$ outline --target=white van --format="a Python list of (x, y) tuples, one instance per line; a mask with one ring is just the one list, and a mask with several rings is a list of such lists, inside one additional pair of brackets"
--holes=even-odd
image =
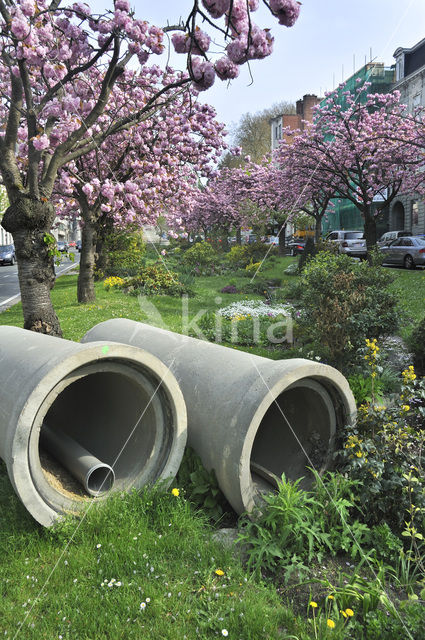
[(389, 231), (383, 234), (377, 243), (378, 246), (384, 246), (388, 245), (396, 239), (400, 237), (406, 237), (412, 235), (411, 231), (401, 230), (396, 230), (394, 231)]

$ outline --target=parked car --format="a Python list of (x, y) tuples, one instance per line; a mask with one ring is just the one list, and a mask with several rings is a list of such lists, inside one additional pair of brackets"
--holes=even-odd
[(68, 245), (70, 249), (71, 248), (75, 248), (76, 246), (76, 242), (74, 241), (69, 241)]
[(13, 265), (14, 264), (16, 259), (14, 246), (12, 245), (3, 245), (1, 246), (0, 247), (0, 264), (4, 264), (9, 263), (7, 264)]
[(366, 241), (363, 231), (355, 230), (334, 230), (325, 237), (325, 241), (330, 242), (337, 243), (339, 253), (348, 255), (352, 257), (357, 257), (361, 259), (365, 258), (367, 254)]
[(286, 246), (289, 250), (289, 252), (291, 256), (295, 256), (303, 253), (304, 251), (305, 246), (306, 242), (305, 240), (293, 240), (289, 242), (288, 242)]
[(407, 269), (412, 269), (419, 265), (425, 266), (425, 237), (421, 236), (410, 236), (406, 237), (401, 237), (393, 241), (388, 245), (379, 248), (384, 256), (384, 264), (390, 264), (403, 266)]
[(385, 246), (391, 243), (392, 241), (402, 237), (412, 236), (411, 231), (401, 230), (395, 230), (389, 231), (384, 233), (378, 241), (377, 244), (379, 246)]
[(68, 248), (68, 244), (64, 241), (58, 241), (57, 244), (57, 249), (61, 252), (67, 252), (69, 247)]

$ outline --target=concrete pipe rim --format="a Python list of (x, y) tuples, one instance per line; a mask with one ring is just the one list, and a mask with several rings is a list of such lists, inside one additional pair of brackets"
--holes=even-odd
[[(158, 408), (160, 393), (166, 402), (162, 419), (167, 421), (166, 429), (162, 423), (163, 448), (159, 442), (156, 453), (161, 461), (161, 467), (154, 481), (161, 480), (168, 485), (177, 472), (183, 455), (187, 437), (187, 418), (185, 402), (179, 386), (173, 374), (157, 357), (144, 350), (119, 343), (101, 341), (77, 346), (76, 351), (60, 362), (55, 364), (31, 392), (21, 412), (13, 438), (11, 460), (8, 466), (9, 476), (19, 497), (33, 517), (43, 526), (51, 526), (58, 516), (68, 512), (76, 513), (81, 506), (74, 500), (70, 501), (52, 486), (52, 492), (39, 492), (40, 484), (43, 485), (41, 463), (37, 455), (41, 424), (46, 414), (63, 391), (74, 382), (67, 383), (67, 377), (78, 371), (83, 375), (77, 375), (76, 379), (84, 378), (84, 369), (91, 375), (97, 369), (100, 373), (112, 367), (115, 373), (122, 366), (134, 380), (148, 374), (157, 384), (157, 392), (153, 402), (156, 406), (156, 412), (159, 417), (162, 411)], [(83, 504), (87, 507), (87, 501), (83, 499)], [(127, 490), (134, 485), (129, 486), (121, 490)], [(58, 495), (52, 499), (53, 493)], [(102, 495), (95, 499), (103, 499)]]
[[(319, 475), (326, 471), (333, 453), (336, 431), (343, 421), (346, 425), (352, 423), (356, 414), (356, 404), (348, 383), (344, 376), (337, 370), (332, 367), (319, 363), (311, 362), (307, 366), (298, 368), (288, 373), (283, 374), (282, 378), (268, 388), (252, 419), (246, 434), (241, 453), (239, 473), (240, 481), (240, 502), (238, 506), (233, 505), (239, 513), (245, 512), (250, 513), (263, 503), (261, 495), (256, 489), (252, 478), (251, 461), (255, 439), (260, 429), (263, 420), (269, 410), (282, 395), (288, 392), (308, 386), (316, 390), (320, 388), (324, 403), (329, 409), (330, 424), (328, 446), (328, 452), (319, 471)], [(339, 404), (338, 411), (334, 411), (337, 402)]]

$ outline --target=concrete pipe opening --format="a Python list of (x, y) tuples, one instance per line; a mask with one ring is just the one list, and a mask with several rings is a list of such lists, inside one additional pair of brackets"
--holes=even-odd
[(251, 480), (254, 486), (254, 491), (260, 493), (275, 490), (278, 482), (284, 473), (286, 478), (293, 481), (302, 478), (301, 487), (308, 487), (311, 481), (310, 467), (320, 472), (327, 467), (330, 449), (334, 438), (337, 419), (334, 405), (331, 396), (323, 385), (312, 379), (305, 378), (294, 384), (281, 393), (270, 405), (262, 418), (255, 436), (250, 459)]
[[(30, 512), (41, 524), (49, 526), (59, 514), (82, 510), (93, 497), (102, 499), (114, 491), (124, 491), (161, 480), (171, 482), (179, 467), (186, 443), (187, 431), (186, 407), (179, 386), (167, 367), (154, 356), (139, 349), (111, 342), (82, 345), (14, 328), (15, 348), (0, 349), (4, 358), (5, 350), (9, 357), (8, 370), (15, 370), (0, 390), (2, 406), (5, 410), (0, 417), (0, 452), (7, 465), (9, 476), (19, 497)], [(0, 344), (5, 329), (13, 329), (6, 327), (0, 329)]]

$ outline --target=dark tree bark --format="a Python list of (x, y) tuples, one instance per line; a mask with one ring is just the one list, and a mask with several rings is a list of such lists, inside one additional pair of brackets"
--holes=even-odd
[(241, 233), (241, 229), (240, 227), (236, 229), (236, 243), (239, 245), (241, 245), (242, 238)]
[(89, 303), (96, 301), (96, 296), (94, 283), (95, 279), (94, 275), (96, 259), (96, 231), (89, 216), (85, 216), (82, 228), (82, 241), (80, 261), (80, 267), (77, 286), (77, 298), (79, 303)]
[(278, 254), (282, 256), (283, 255), (285, 255), (285, 243), (286, 227), (286, 223), (280, 227), (278, 233), (278, 238), (279, 242), (278, 247)]
[(371, 207), (366, 207), (363, 209), (364, 221), (364, 230), (366, 242), (368, 261), (371, 262), (371, 251), (376, 244), (377, 240), (376, 218), (372, 215)]
[(316, 245), (318, 244), (321, 238), (322, 230), (322, 217), (320, 216), (321, 217), (316, 217), (315, 234), (315, 239)]
[(24, 328), (37, 332), (62, 337), (59, 321), (52, 304), (50, 294), (55, 282), (55, 277), (53, 245), (46, 242), (55, 217), (53, 204), (23, 195), (17, 196), (5, 212), (2, 222), (3, 228), (12, 234), (17, 258), (18, 274), (24, 318)]

